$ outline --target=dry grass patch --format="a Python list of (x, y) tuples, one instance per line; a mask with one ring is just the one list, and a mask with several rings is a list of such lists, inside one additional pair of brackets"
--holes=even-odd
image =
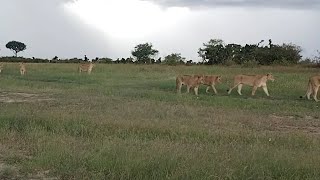
[(49, 101), (56, 100), (45, 94), (38, 94), (28, 93), (18, 92), (20, 93), (14, 92), (0, 92), (0, 102), (7, 103), (12, 103), (29, 102), (34, 102), (45, 101)]

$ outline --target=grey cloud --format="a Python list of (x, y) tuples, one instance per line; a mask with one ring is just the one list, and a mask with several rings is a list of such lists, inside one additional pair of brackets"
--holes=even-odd
[(225, 6), (242, 6), (249, 7), (253, 6), (258, 7), (264, 7), (285, 8), (290, 8), (303, 9), (308, 8), (312, 9), (320, 7), (320, 0), (145, 0), (147, 1), (151, 1), (167, 6), (176, 6), (197, 7), (204, 7)]
[[(85, 53), (89, 58), (100, 57), (109, 57), (113, 58), (130, 56), (130, 52), (137, 43), (150, 42), (160, 51), (162, 57), (163, 56), (173, 52), (179, 52), (185, 57), (198, 60), (197, 50), (205, 42), (212, 38), (221, 38), (227, 43), (256, 43), (262, 39), (267, 39), (271, 38), (275, 43), (292, 42), (305, 48), (304, 55), (309, 56), (314, 54), (315, 50), (319, 48), (320, 37), (318, 33), (320, 27), (319, 23), (320, 11), (316, 10), (309, 11), (305, 9), (319, 8), (319, 0), (293, 0), (289, 1), (281, 0), (267, 0), (263, 1), (253, 0), (160, 0), (144, 0), (147, 1), (153, 1), (166, 6), (184, 6), (196, 8), (203, 7), (207, 7), (207, 9), (199, 9), (190, 11), (186, 17), (180, 21), (175, 22), (175, 25), (165, 30), (141, 39), (119, 39), (105, 34), (85, 23), (73, 15), (67, 12), (62, 8), (64, 3), (76, 1), (72, 0), (0, 0), (0, 56), (12, 55), (12, 52), (5, 48), (5, 44), (11, 40), (16, 40), (24, 42), (27, 46), (27, 50), (18, 55), (28, 57), (40, 57), (51, 58), (56, 55), (62, 58), (82, 57)], [(240, 7), (283, 7), (281, 8), (272, 8), (260, 11), (258, 8), (231, 8), (235, 6)], [(218, 8), (226, 6), (228, 8)]]
[(82, 57), (85, 53), (91, 58), (98, 56), (104, 56), (108, 53), (106, 51), (108, 44), (106, 44), (107, 40), (104, 40), (101, 33), (85, 25), (79, 20), (67, 13), (63, 8), (63, 3), (74, 1), (72, 0), (52, 0), (48, 1), (40, 0), (11, 0), (1, 4), (0, 9), (0, 18), (1, 16), (0, 27), (1, 31), (0, 36), (0, 56), (12, 55), (12, 53), (3, 46), (9, 41), (14, 40), (24, 42), (27, 46), (27, 50), (20, 53), (23, 56), (31, 57), (30, 56), (51, 58), (56, 55), (60, 57), (70, 58), (73, 57)]

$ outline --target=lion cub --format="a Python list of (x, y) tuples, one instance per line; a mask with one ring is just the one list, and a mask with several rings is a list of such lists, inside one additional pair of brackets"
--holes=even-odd
[(205, 77), (204, 75), (203, 84), (207, 86), (206, 93), (209, 93), (209, 89), (212, 88), (212, 90), (213, 90), (215, 94), (219, 94), (218, 93), (215, 87), (216, 84), (221, 83), (221, 76), (219, 75), (206, 75)]
[(266, 84), (268, 80), (274, 81), (273, 75), (270, 73), (263, 75), (236, 75), (234, 78), (234, 87), (233, 87), (228, 90), (228, 94), (230, 94), (233, 89), (238, 86), (238, 91), (237, 91), (239, 95), (242, 95), (241, 91), (243, 84), (248, 85), (253, 87), (252, 90), (252, 94), (250, 95), (254, 96), (256, 91), (258, 87), (262, 87), (262, 88), (267, 96), (269, 96), (268, 90), (267, 88), (267, 84)]
[[(311, 94), (313, 95), (313, 99), (317, 102), (319, 101), (317, 98), (317, 94), (319, 89), (320, 83), (320, 75), (316, 75), (311, 77), (310, 77), (308, 82), (308, 86), (306, 94), (304, 96), (305, 98), (306, 96), (309, 101), (310, 99)], [(302, 97), (303, 96), (299, 97), (302, 98)]]
[(193, 88), (194, 90), (195, 95), (198, 96), (198, 89), (200, 85), (201, 84), (203, 83), (203, 79), (204, 79), (203, 75), (180, 75), (176, 77), (176, 87), (177, 93), (181, 93), (182, 84), (187, 86), (187, 93), (191, 92), (190, 91), (190, 88)]
[(27, 70), (26, 71), (26, 66), (22, 61), (20, 64), (19, 62), (20, 69), (20, 73), (22, 76), (26, 74)]
[(89, 64), (80, 64), (78, 68), (79, 73), (84, 72), (88, 72), (86, 73), (91, 74), (91, 72), (93, 68), (95, 65), (94, 64), (90, 62)]

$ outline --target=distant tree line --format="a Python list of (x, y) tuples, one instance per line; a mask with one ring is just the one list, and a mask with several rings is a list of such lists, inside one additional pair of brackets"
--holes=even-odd
[(267, 46), (258, 46), (265, 40), (261, 40), (258, 44), (247, 44), (243, 46), (238, 44), (227, 44), (225, 45), (223, 41), (219, 39), (212, 39), (207, 43), (203, 43), (204, 48), (199, 48), (198, 54), (203, 59), (203, 63), (211, 65), (214, 64), (238, 64), (242, 65), (248, 63), (255, 63), (261, 65), (265, 65), (280, 64), (284, 65), (291, 64), (297, 64), (302, 58), (301, 54), (302, 49), (298, 46), (293, 44), (286, 44), (278, 45), (272, 44), (271, 38)]
[(273, 44), (271, 39), (268, 40), (268, 44), (264, 46), (260, 45), (265, 41), (263, 40), (256, 44), (248, 44), (244, 45), (236, 44), (226, 44), (220, 39), (210, 39), (207, 43), (203, 43), (203, 47), (198, 48), (198, 55), (202, 60), (196, 62), (192, 60), (187, 60), (179, 53), (172, 53), (166, 56), (162, 59), (161, 57), (157, 58), (159, 51), (153, 48), (153, 44), (149, 43), (138, 44), (131, 52), (132, 57), (124, 58), (118, 58), (114, 60), (110, 58), (106, 57), (101, 58), (99, 57), (89, 60), (86, 55), (84, 59), (79, 58), (61, 59), (57, 56), (55, 56), (51, 59), (29, 58), (17, 57), (18, 53), (25, 50), (27, 46), (23, 43), (18, 41), (11, 41), (6, 44), (6, 47), (14, 52), (14, 57), (4, 57), (0, 58), (0, 61), (5, 62), (18, 62), (25, 61), (23, 62), (46, 63), (78, 63), (84, 61), (91, 61), (100, 63), (117, 64), (156, 64), (179, 65), (192, 65), (196, 64), (213, 65), (270, 65), (278, 64), (281, 65), (288, 65), (301, 63), (308, 64), (320, 64), (320, 53), (318, 50), (318, 56), (316, 56), (312, 59), (302, 59), (301, 53), (302, 51), (301, 47), (291, 43), (279, 45)]

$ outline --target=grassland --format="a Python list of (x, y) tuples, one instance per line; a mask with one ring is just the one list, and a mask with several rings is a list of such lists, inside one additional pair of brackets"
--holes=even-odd
[[(24, 77), (20, 76), (17, 64), (7, 64), (0, 77), (0, 179), (41, 179), (45, 178), (70, 179), (278, 179), (320, 179), (320, 122), (319, 103), (298, 98), (305, 93), (307, 80), (310, 75), (317, 74), (320, 70), (295, 67), (271, 67), (249, 68), (209, 66), (179, 66), (173, 67), (157, 65), (110, 65), (98, 64), (91, 75), (77, 74), (77, 64), (28, 64), (28, 74)], [(223, 84), (216, 86), (219, 95), (206, 94), (204, 85), (200, 89), (200, 94), (198, 98), (192, 94), (176, 95), (175, 90), (175, 75), (180, 74), (200, 74), (199, 73), (223, 75)], [(233, 75), (240, 73), (250, 74), (272, 72), (276, 81), (267, 85), (272, 98), (267, 98), (260, 88), (255, 97), (250, 97), (250, 88), (245, 86), (241, 97), (235, 91), (228, 97), (226, 91), (231, 83)]]

